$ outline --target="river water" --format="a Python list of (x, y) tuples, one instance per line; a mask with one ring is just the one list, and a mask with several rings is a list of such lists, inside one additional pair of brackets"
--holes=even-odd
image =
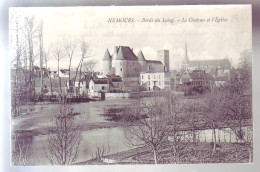
[[(82, 137), (78, 158), (76, 162), (80, 162), (92, 159), (97, 147), (101, 147), (104, 146), (106, 150), (110, 149), (106, 153), (112, 154), (118, 152), (125, 151), (131, 148), (127, 141), (125, 137), (124, 131), (126, 128), (122, 127), (118, 127), (121, 125), (113, 125), (114, 127), (107, 128), (111, 123), (116, 124), (118, 123), (113, 121), (108, 120), (103, 114), (107, 114), (106, 113), (108, 109), (121, 109), (127, 106), (135, 104), (140, 104), (140, 101), (146, 100), (134, 99), (123, 98), (121, 99), (114, 99), (103, 101), (99, 101), (83, 103), (73, 104), (71, 105), (75, 112), (81, 113), (75, 117), (75, 123), (81, 127), (79, 128), (87, 128), (81, 131)], [(50, 126), (50, 118), (53, 114), (53, 110), (58, 106), (54, 104), (50, 104), (46, 105), (35, 105), (36, 111), (31, 113), (12, 120), (13, 128), (24, 129), (28, 130), (37, 129), (43, 129)], [(44, 147), (47, 146), (47, 135), (38, 135), (33, 137), (31, 145), (31, 149), (32, 151), (29, 160), (30, 165), (48, 165), (49, 163), (46, 157), (45, 159)], [(220, 130), (216, 130), (217, 141), (224, 142), (236, 142), (238, 141), (233, 132), (229, 129), (224, 129)], [(201, 130), (197, 132), (197, 139), (201, 142), (212, 142), (212, 130)], [(183, 133), (185, 140), (191, 140), (192, 136), (190, 132)], [(89, 126), (97, 126), (89, 129), (87, 127)], [(170, 136), (168, 139), (171, 140)], [(248, 130), (247, 128), (244, 130)]]
[[(126, 142), (124, 131), (125, 127), (119, 127), (115, 124), (120, 122), (109, 121), (104, 115), (110, 109), (121, 109), (127, 106), (131, 105), (140, 101), (141, 100), (135, 99), (131, 99), (124, 98), (120, 99), (112, 99), (104, 101), (100, 101), (88, 102), (84, 103), (72, 104), (73, 111), (81, 114), (75, 116), (75, 123), (81, 128), (87, 128), (81, 131), (82, 137), (79, 150), (79, 154), (78, 158), (76, 162), (80, 162), (92, 159), (97, 147), (101, 147), (104, 146), (107, 151), (107, 153), (111, 154), (127, 150), (131, 148), (129, 144), (126, 144), (127, 140)], [(46, 105), (35, 105), (34, 109), (35, 111), (28, 114), (12, 120), (12, 125), (13, 129), (26, 130), (41, 129), (46, 129), (46, 127), (50, 126), (50, 118), (54, 113), (54, 109), (58, 106), (55, 104), (50, 104)], [(45, 156), (44, 149), (47, 145), (47, 135), (37, 135), (33, 137), (31, 145), (31, 154), (28, 161), (32, 165), (47, 165), (49, 164), (48, 160)], [(115, 127), (106, 128), (111, 122)], [(95, 126), (88, 130), (87, 126)], [(102, 125), (105, 125), (105, 129)]]

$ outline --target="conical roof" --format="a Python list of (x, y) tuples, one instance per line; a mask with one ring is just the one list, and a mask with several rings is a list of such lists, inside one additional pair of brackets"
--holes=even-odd
[(141, 50), (140, 50), (137, 57), (139, 61), (145, 61), (144, 55), (143, 54)]
[(124, 60), (123, 50), (122, 49), (122, 45), (121, 47), (120, 45), (119, 50), (115, 59), (116, 60)]
[(119, 50), (115, 59), (116, 60), (137, 60), (137, 58), (135, 54), (134, 55), (133, 50), (126, 46), (121, 46), (120, 45)]
[(107, 49), (102, 60), (105, 61), (110, 61), (111, 59), (110, 53), (109, 53), (108, 49)]

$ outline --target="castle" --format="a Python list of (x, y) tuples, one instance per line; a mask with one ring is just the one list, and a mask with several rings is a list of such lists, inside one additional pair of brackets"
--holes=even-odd
[[(161, 50), (157, 51), (159, 60), (146, 60), (144, 56), (142, 51), (140, 50), (137, 56), (134, 53), (132, 49), (127, 46), (115, 46), (114, 51), (112, 55), (110, 53), (107, 49), (101, 62), (101, 69), (100, 73), (101, 77), (105, 77), (113, 75), (120, 76), (122, 79), (125, 88), (128, 88), (125, 90), (136, 90), (133, 88), (139, 87), (144, 82), (140, 80), (140, 73), (144, 74), (155, 73), (155, 72), (160, 73), (169, 72), (169, 50)], [(150, 91), (150, 87), (149, 88)]]
[(158, 51), (158, 57), (161, 61), (153, 60), (146, 60), (141, 50), (139, 52), (137, 56), (134, 54), (133, 50), (126, 46), (116, 46), (115, 45), (113, 54), (111, 55), (107, 49), (103, 58), (101, 61), (101, 75), (103, 76), (112, 75), (116, 75), (120, 76), (123, 80), (129, 78), (134, 78), (139, 77), (141, 72), (148, 72), (154, 70), (163, 72), (169, 70), (169, 51), (167, 50), (162, 50)]

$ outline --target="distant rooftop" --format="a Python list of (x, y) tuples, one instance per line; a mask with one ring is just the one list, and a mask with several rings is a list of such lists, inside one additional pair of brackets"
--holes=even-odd
[(227, 68), (231, 68), (231, 65), (228, 59), (212, 59), (210, 60), (194, 60), (189, 62), (189, 66), (192, 67), (206, 66), (210, 67), (214, 66), (215, 67)]

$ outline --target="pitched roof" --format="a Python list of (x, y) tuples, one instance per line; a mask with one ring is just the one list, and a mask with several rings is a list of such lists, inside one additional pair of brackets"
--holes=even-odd
[(162, 64), (162, 62), (161, 61), (153, 60), (146, 60), (147, 63), (151, 63)]
[(137, 60), (137, 57), (136, 56), (130, 48), (125, 46), (121, 46), (120, 45), (119, 50), (115, 59), (116, 60)]
[(192, 71), (194, 72), (189, 73), (189, 74), (192, 80), (193, 79), (212, 79), (212, 76), (210, 74), (203, 72), (205, 71), (197, 70)]
[(145, 61), (144, 55), (143, 54), (141, 50), (140, 50), (137, 57), (139, 61)]
[(92, 79), (95, 84), (108, 84), (108, 79), (106, 78), (94, 78), (96, 79)]
[(111, 60), (111, 56), (108, 50), (109, 49), (107, 49), (102, 60), (105, 61), (110, 61)]
[(207, 66), (213, 66), (223, 68), (231, 68), (231, 65), (228, 59), (212, 59), (210, 60), (196, 60), (190, 61), (189, 66), (192, 67)]
[[(50, 84), (50, 79), (48, 78), (44, 78), (43, 81), (43, 86), (50, 87), (52, 85), (53, 88), (56, 88), (54, 87), (58, 88), (59, 86), (59, 78), (57, 77), (55, 78), (51, 78), (51, 82)], [(67, 87), (68, 79), (69, 78), (61, 78), (61, 87)], [(39, 87), (41, 86), (41, 82), (40, 79), (36, 79), (35, 83), (35, 87)]]
[(122, 78), (120, 76), (116, 75), (108, 75), (109, 80), (112, 82), (122, 82)]

